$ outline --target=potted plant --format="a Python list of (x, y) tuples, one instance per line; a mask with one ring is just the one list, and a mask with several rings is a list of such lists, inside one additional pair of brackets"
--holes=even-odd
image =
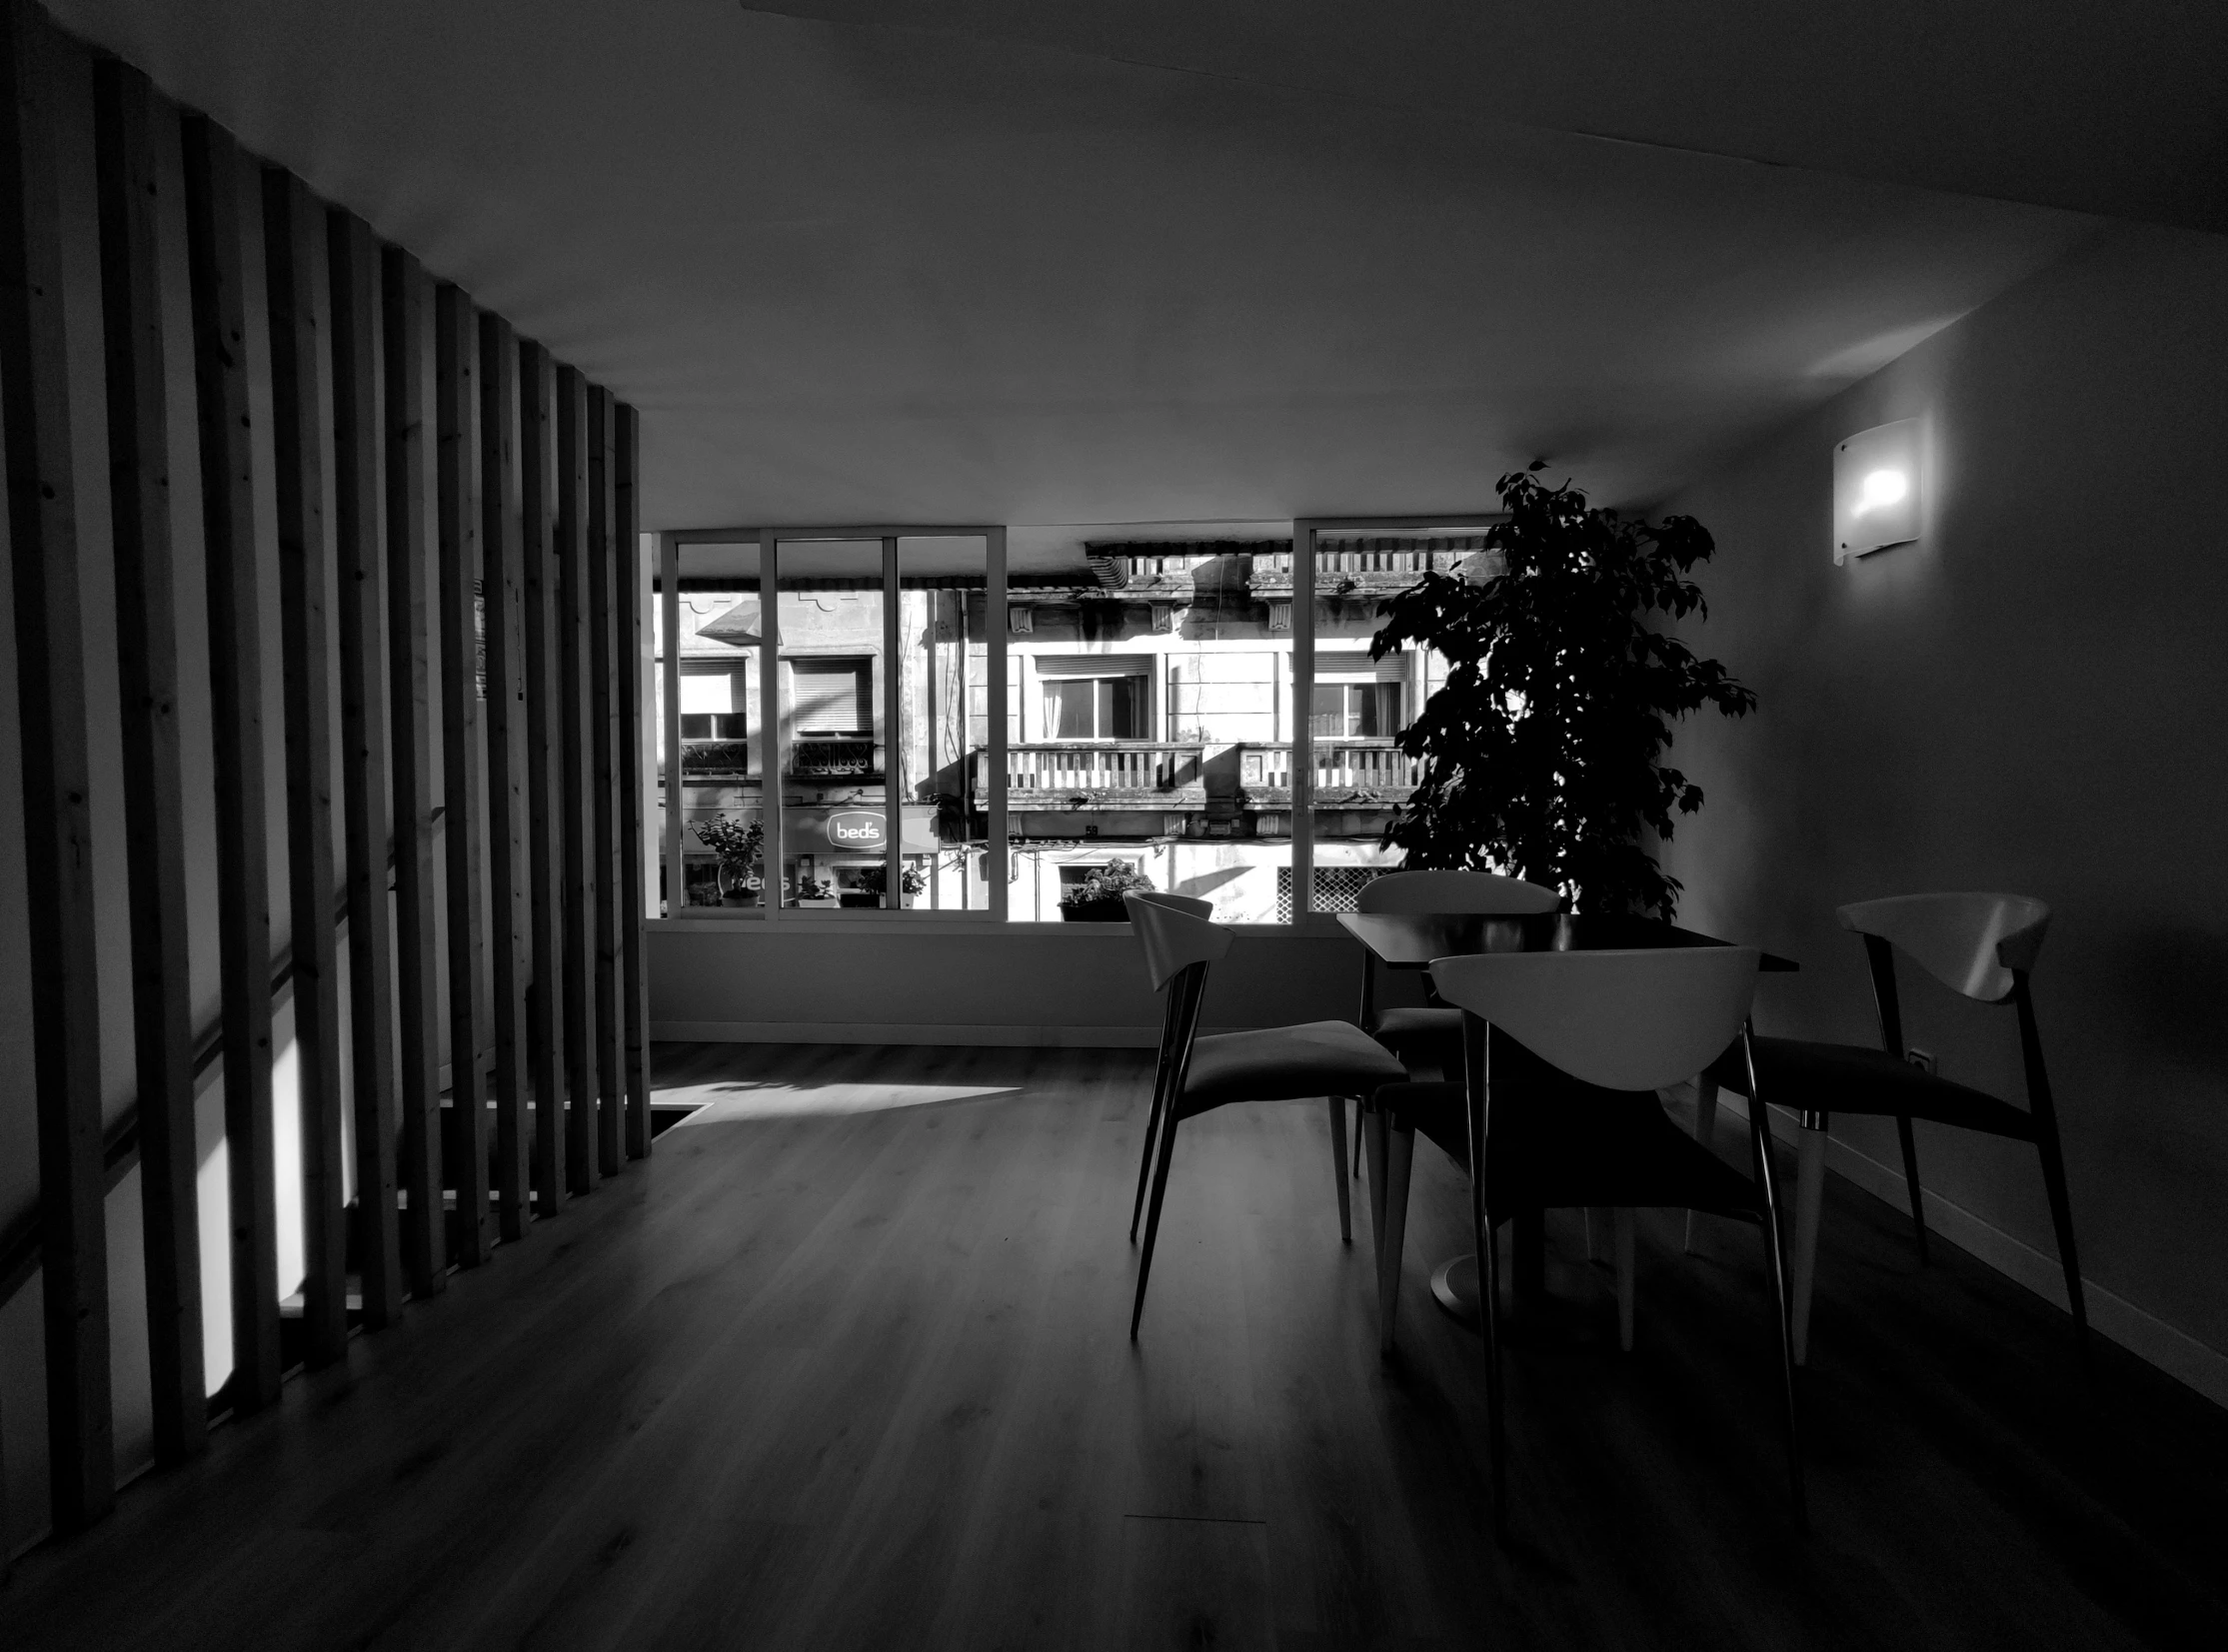
[(758, 904), (764, 882), (760, 867), (764, 832), (762, 822), (722, 817), (696, 824), (692, 828), (701, 843), (717, 855), (721, 904), (742, 906)]
[(1126, 921), (1128, 915), (1121, 896), (1128, 891), (1152, 891), (1155, 885), (1135, 863), (1114, 859), (1063, 894), (1059, 907), (1064, 921)]
[(1374, 658), (1408, 645), (1434, 650), (1448, 662), (1447, 680), (1396, 743), (1424, 764), (1419, 784), (1385, 828), (1383, 842), (1404, 848), (1407, 867), (1496, 869), (1564, 891), (1566, 901), (1587, 912), (1673, 914), (1680, 883), (1659, 867), (1644, 834), (1670, 839), (1675, 816), (1694, 814), (1704, 802), (1701, 789), (1661, 762), (1676, 720), (1706, 707), (1734, 717), (1754, 709), (1753, 694), (1656, 625), (1707, 611), (1688, 571), (1714, 553), (1711, 535), (1693, 518), (1670, 515), (1654, 526), (1587, 506), (1581, 491), (1536, 480), (1542, 461), (1496, 485), (1508, 517), (1487, 531), (1486, 577), (1475, 581), (1433, 572), (1380, 606), (1387, 620), (1371, 645)]
[[(876, 864), (861, 869), (858, 887), (878, 901), (887, 891), (887, 866)], [(908, 897), (916, 896), (926, 891), (928, 884), (927, 875), (909, 858), (902, 866), (900, 882), (902, 895)]]
[(797, 905), (804, 907), (836, 907), (841, 904), (834, 879), (806, 875), (799, 878)]

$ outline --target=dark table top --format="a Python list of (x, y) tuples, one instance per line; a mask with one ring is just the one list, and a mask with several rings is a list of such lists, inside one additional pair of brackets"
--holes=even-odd
[[(1476, 914), (1354, 912), (1338, 914), (1339, 922), (1387, 966), (1397, 969), (1421, 969), (1434, 958), (1475, 953), (1692, 947), (1734, 944), (1653, 918), (1590, 916), (1563, 912), (1518, 916), (1488, 916)], [(1797, 962), (1765, 952), (1759, 961), (1761, 971), (1797, 971)]]

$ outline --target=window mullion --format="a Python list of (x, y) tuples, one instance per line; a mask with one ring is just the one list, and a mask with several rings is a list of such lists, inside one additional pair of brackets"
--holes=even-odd
[(1314, 679), (1314, 575), (1316, 528), (1312, 520), (1296, 520), (1292, 526), (1292, 757), (1290, 779), (1291, 818), (1290, 844), (1292, 890), (1291, 911), (1293, 924), (1300, 925), (1313, 908), (1313, 765), (1312, 714)]

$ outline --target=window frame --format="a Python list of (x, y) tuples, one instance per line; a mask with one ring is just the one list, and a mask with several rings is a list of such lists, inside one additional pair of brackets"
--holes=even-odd
[[(652, 924), (765, 923), (900, 929), (909, 933), (1058, 932), (1084, 942), (1129, 933), (1127, 924), (1071, 925), (1009, 919), (1014, 858), (1008, 791), (1015, 652), (1012, 620), (1007, 573), (1007, 529), (1002, 525), (899, 525), (671, 530), (658, 534), (657, 589), (664, 658), (655, 663), (664, 687), (665, 726), (653, 748), (663, 768), (655, 783), (664, 806), (664, 914)], [(748, 909), (686, 906), (680, 802), (679, 645), (680, 554), (685, 545), (758, 545), (766, 612), (778, 613), (782, 543), (884, 541), (885, 545), (884, 659), (894, 665), (899, 609), (897, 541), (915, 538), (970, 538), (984, 541), (988, 738), (982, 755), (990, 770), (986, 838), (968, 851), (983, 853), (991, 903), (981, 910), (787, 908), (773, 902)], [(1314, 912), (1314, 749), (1315, 737), (1310, 713), (1316, 680), (1316, 565), (1323, 535), (1479, 532), (1505, 520), (1504, 512), (1296, 518), (1291, 523), (1291, 592), (1271, 602), (1264, 635), (1288, 639), (1288, 680), (1279, 686), (1291, 749), (1291, 922), (1233, 923), (1236, 932), (1293, 936), (1341, 933), (1332, 915)], [(778, 650), (770, 625), (760, 641), (762, 764), (769, 775), (781, 774)], [(902, 888), (901, 789), (885, 781), (889, 820), (888, 888)], [(1139, 716), (1147, 740), (1173, 702), (1148, 675)], [(779, 783), (775, 783), (764, 851), (769, 867), (781, 863)], [(885, 667), (883, 688), (890, 741), (899, 739), (898, 671)], [(1276, 609), (1286, 604), (1288, 634), (1276, 627)], [(1404, 715), (1418, 713), (1403, 688), (1398, 698)]]

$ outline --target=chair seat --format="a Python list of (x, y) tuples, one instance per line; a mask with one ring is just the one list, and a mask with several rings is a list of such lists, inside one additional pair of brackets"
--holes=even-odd
[[(1761, 1213), (1761, 1196), (1750, 1178), (1734, 1170), (1673, 1123), (1653, 1093), (1602, 1090), (1543, 1068), (1547, 1078), (1515, 1085), (1496, 1078), (1486, 1205), (1497, 1219), (1512, 1209), (1587, 1206), (1686, 1208), (1719, 1214), (1753, 1216)], [(1406, 1082), (1381, 1088), (1373, 1100), (1396, 1123), (1417, 1129), (1466, 1169), (1469, 1162), (1468, 1122), (1463, 1086), (1444, 1082)]]
[[(1882, 1050), (1855, 1045), (1760, 1037), (1753, 1039), (1759, 1079), (1770, 1102), (1799, 1111), (1920, 1118), (2020, 1139), (2034, 1139), (2032, 1115), (1994, 1096), (1938, 1076)], [(1722, 1086), (1746, 1094), (1749, 1080), (1737, 1044), (1711, 1065), (1706, 1074)]]
[(1400, 1061), (1377, 1041), (1347, 1021), (1322, 1021), (1197, 1036), (1193, 1044), (1177, 1115), (1185, 1118), (1226, 1102), (1340, 1095), (1368, 1095), (1382, 1086), (1402, 1081), (1407, 1075)]
[(1404, 1007), (1384, 1010), (1378, 1014), (1372, 1032), (1380, 1042), (1402, 1053), (1452, 1043), (1458, 1050), (1462, 1027), (1462, 1010), (1451, 1007)]

